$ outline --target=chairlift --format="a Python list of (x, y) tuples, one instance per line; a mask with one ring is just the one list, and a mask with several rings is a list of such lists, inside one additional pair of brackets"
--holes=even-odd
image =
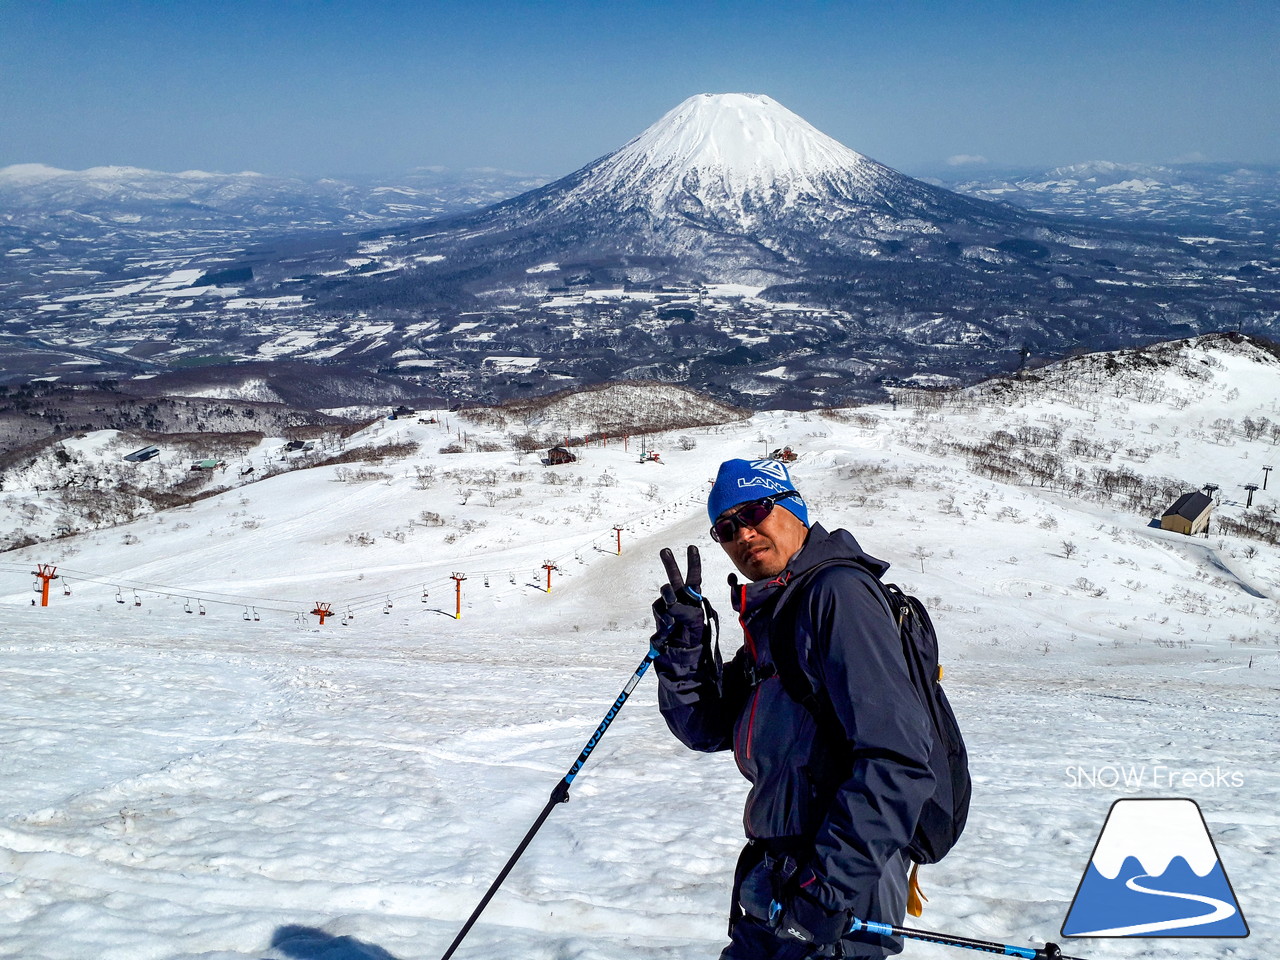
[(256, 607), (253, 607), (252, 617), (253, 621), (260, 621), (260, 617), (257, 612)]
[(429, 593), (424, 583), (421, 601), (424, 603), (428, 602)]
[(189, 598), (184, 600), (184, 612), (188, 614), (193, 613), (193, 609), (190, 604)]
[(490, 586), (489, 579), (487, 575), (485, 575), (484, 580), (484, 587), (488, 588)]
[(134, 606), (139, 607), (143, 604), (136, 590), (134, 590)]
[(41, 584), (39, 580), (35, 580), (33, 583), (33, 591), (37, 593), (42, 593), (42, 588)]
[(246, 607), (242, 615), (242, 619), (245, 621), (250, 621), (251, 619), (248, 607)]
[(346, 615), (348, 620), (355, 620), (355, 614), (352, 608), (348, 607), (347, 613)]
[(382, 612), (388, 616), (391, 612), (393, 605), (389, 597), (388, 597), (384, 605)]
[(69, 579), (64, 579), (64, 588), (63, 592), (64, 596), (70, 596), (72, 593)]
[(198, 602), (198, 613), (202, 616), (207, 615), (206, 609), (202, 602)]
[(115, 600), (119, 604), (124, 604), (125, 602), (120, 589), (118, 588)]
[(514, 575), (515, 574), (511, 574), (510, 573), (509, 578), (511, 584), (514, 585), (516, 584), (516, 579)]

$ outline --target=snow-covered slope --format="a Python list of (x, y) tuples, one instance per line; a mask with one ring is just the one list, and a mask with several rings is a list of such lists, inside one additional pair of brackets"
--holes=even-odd
[(731, 422), (747, 416), (747, 411), (717, 401), (682, 386), (647, 382), (608, 383), (597, 388), (562, 392), (526, 401), (512, 401), (484, 412), (483, 420), (501, 426), (522, 424), (529, 428), (554, 431), (558, 426), (572, 424), (584, 433), (621, 435)]
[[(802, 454), (792, 471), (817, 520), (853, 530), (868, 551), (892, 562), (891, 578), (927, 600), (942, 638), (947, 687), (970, 745), (976, 789), (968, 831), (944, 863), (925, 869), (926, 913), (915, 925), (972, 937), (1038, 945), (1056, 936), (1113, 800), (1120, 796), (1196, 798), (1253, 933), (1249, 940), (1094, 940), (1066, 951), (1095, 958), (1265, 958), (1276, 945), (1275, 689), (1280, 685), (1280, 549), (1233, 535), (1194, 540), (1151, 528), (1151, 514), (1026, 478), (994, 479), (953, 448), (1054, 427), (1068, 465), (1218, 482), (1221, 516), (1244, 516), (1244, 489), (1272, 459), (1274, 435), (1243, 426), (1279, 420), (1280, 365), (1250, 345), (1209, 339), (1181, 345), (1159, 369), (1123, 355), (1075, 362), (1076, 389), (1054, 369), (1011, 390), (972, 390), (948, 405), (905, 391), (896, 404), (814, 414), (769, 413), (656, 439), (664, 463), (640, 462), (634, 444), (582, 447), (579, 463), (546, 469), (510, 450), (478, 450), (505, 435), (447, 413), (381, 422), (347, 441), (349, 452), (418, 451), (291, 472), (131, 524), (0, 555), (0, 835), (0, 914), (6, 950), (27, 960), (438, 958), (646, 652), (661, 546), (703, 545), (708, 593), (721, 610), (727, 654), (738, 642), (721, 586), (729, 566), (706, 536), (705, 489), (719, 461), (788, 444)], [(592, 960), (713, 956), (719, 948), (745, 789), (729, 757), (692, 755), (669, 738), (648, 676), (463, 946), (459, 960), (504, 955)], [(33, 608), (30, 571), (40, 562), (59, 566), (50, 603)], [(8, 510), (43, 495), (5, 485)], [(946, 949), (912, 943), (905, 957), (949, 958)], [(1254, 512), (1275, 507), (1274, 487), (1254, 492)], [(465, 436), (467, 453), (436, 453)], [(317, 600), (335, 614), (318, 626)]]

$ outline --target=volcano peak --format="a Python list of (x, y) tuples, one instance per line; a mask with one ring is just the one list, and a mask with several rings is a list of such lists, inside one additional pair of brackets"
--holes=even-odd
[(587, 189), (643, 193), (655, 208), (665, 207), (677, 192), (691, 192), (714, 207), (747, 195), (788, 204), (801, 194), (820, 194), (822, 184), (836, 179), (867, 183), (878, 165), (820, 131), (767, 95), (746, 93), (702, 94), (686, 99), (620, 149), (592, 165), (585, 185)]

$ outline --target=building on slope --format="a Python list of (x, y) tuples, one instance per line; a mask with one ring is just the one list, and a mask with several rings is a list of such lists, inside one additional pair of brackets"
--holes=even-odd
[(1207, 533), (1214, 501), (1202, 492), (1190, 492), (1182, 495), (1165, 511), (1161, 518), (1161, 528), (1181, 533), (1190, 536)]

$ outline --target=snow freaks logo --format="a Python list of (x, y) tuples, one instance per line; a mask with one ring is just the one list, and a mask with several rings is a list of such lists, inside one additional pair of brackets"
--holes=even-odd
[(1120, 799), (1113, 804), (1062, 928), (1063, 937), (1246, 937), (1250, 934), (1197, 803), (1188, 799)]
[(1066, 766), (1065, 771), (1068, 786), (1080, 788), (1113, 788), (1122, 784), (1130, 788), (1178, 789), (1207, 788), (1238, 788), (1244, 786), (1245, 780), (1243, 773), (1225, 770), (1219, 767), (1189, 770), (1156, 764), (1150, 767), (1143, 765)]

